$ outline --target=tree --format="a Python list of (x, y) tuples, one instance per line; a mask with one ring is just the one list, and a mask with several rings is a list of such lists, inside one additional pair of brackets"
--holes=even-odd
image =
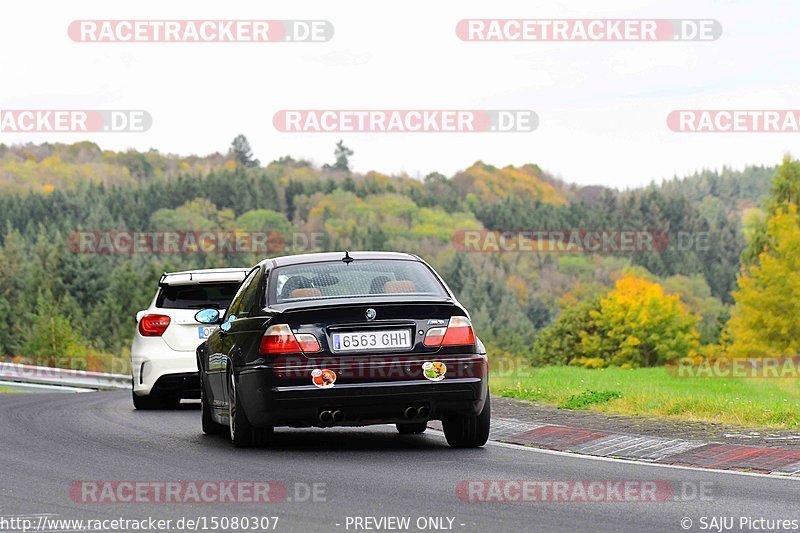
[(117, 158), (118, 162), (129, 169), (130, 174), (139, 180), (142, 181), (152, 177), (154, 169), (152, 165), (147, 159), (146, 155), (140, 152), (131, 149), (124, 153), (119, 154)]
[(233, 211), (229, 209), (218, 210), (216, 205), (204, 198), (196, 198), (174, 209), (159, 209), (152, 214), (150, 221), (150, 226), (153, 230), (170, 231), (194, 231), (224, 229), (229, 229), (234, 219)]
[(0, 248), (0, 355), (7, 354), (15, 354), (19, 346), (19, 327), (25, 326), (25, 321), (13, 310), (23, 308), (21, 300), (25, 291), (25, 281), (22, 276), (25, 271), (26, 252), (23, 238), (17, 230), (6, 233), (4, 246)]
[[(787, 153), (784, 157), (782, 164), (776, 170), (772, 179), (771, 190), (771, 196), (766, 209), (769, 217), (775, 215), (780, 209), (785, 208), (790, 204), (800, 205), (800, 161), (794, 160)], [(768, 239), (766, 219), (760, 222), (756, 221), (750, 231), (749, 240), (746, 248), (742, 254), (742, 262), (747, 266), (754, 264), (758, 259), (763, 251), (768, 250), (775, 244)]]
[(235, 137), (229, 150), (229, 156), (232, 156), (238, 167), (243, 168), (254, 168), (260, 165), (259, 159), (254, 159), (250, 143), (244, 135), (240, 134)]
[(90, 349), (89, 345), (81, 338), (79, 330), (73, 326), (68, 315), (60, 310), (60, 302), (54, 298), (50, 289), (46, 287), (38, 293), (37, 304), (33, 312), (28, 312), (28, 327), (25, 331), (22, 352), (26, 357), (31, 358), (38, 364), (44, 366), (61, 366), (68, 365), (75, 368), (81, 360), (85, 360), (87, 353)]
[(267, 238), (266, 247), (269, 252), (285, 252), (294, 244), (293, 225), (284, 214), (270, 210), (261, 209), (248, 211), (236, 219), (235, 224), (236, 230), (250, 232), (261, 232), (265, 234)]
[(698, 328), (701, 344), (719, 343), (722, 329), (729, 316), (726, 306), (718, 299), (712, 296), (710, 287), (702, 276), (698, 275), (689, 276), (677, 275), (664, 280), (663, 285), (668, 294), (680, 294), (681, 300), (689, 311), (699, 317)]
[(565, 365), (583, 359), (591, 358), (584, 351), (581, 337), (595, 333), (591, 312), (599, 309), (599, 299), (592, 299), (582, 301), (564, 310), (553, 324), (542, 330), (535, 340), (531, 359), (531, 363), (536, 366), (555, 365)]
[(534, 364), (578, 364), (589, 366), (647, 367), (666, 364), (680, 357), (693, 355), (698, 346), (697, 318), (685, 310), (678, 295), (668, 295), (660, 285), (633, 273), (628, 273), (616, 281), (614, 289), (598, 300), (583, 301), (565, 310), (556, 322), (541, 333), (534, 346), (533, 359)]
[(666, 364), (679, 358), (693, 355), (699, 344), (699, 334), (696, 328), (697, 317), (687, 312), (682, 303), (678, 294), (668, 295), (660, 285), (635, 274), (626, 274), (615, 283), (615, 288), (600, 300), (600, 309), (590, 312), (597, 331), (595, 335), (587, 335), (582, 338), (582, 345), (585, 352), (599, 356), (613, 366), (647, 367)]
[(777, 169), (772, 181), (771, 193), (773, 204), (776, 208), (789, 203), (797, 205), (800, 205), (800, 161), (791, 159), (791, 155), (785, 155), (782, 163)]
[(135, 262), (127, 262), (105, 276), (105, 288), (101, 293), (99, 302), (94, 305), (86, 321), (86, 329), (94, 344), (101, 348), (119, 353), (130, 348), (130, 337), (135, 329), (135, 312), (148, 308), (153, 294), (152, 283), (160, 275), (154, 266), (152, 269), (142, 266), (148, 262), (143, 257)]
[(765, 242), (771, 243), (758, 256), (755, 263), (748, 269), (742, 271), (738, 280), (739, 289), (733, 292), (735, 303), (728, 329), (732, 342), (729, 351), (731, 355), (744, 356), (762, 356), (797, 355), (800, 351), (800, 300), (797, 296), (800, 292), (800, 216), (796, 204), (790, 203), (780, 209), (766, 222)]
[(334, 155), (336, 160), (332, 168), (336, 170), (340, 170), (350, 172), (349, 163), (349, 158), (354, 155), (354, 151), (343, 144), (343, 140), (340, 140), (336, 145)]
[(259, 210), (252, 210), (245, 213), (236, 219), (235, 224), (236, 229), (250, 231), (274, 231), (283, 234), (287, 238), (294, 228), (291, 223), (284, 214), (270, 210), (261, 209)]

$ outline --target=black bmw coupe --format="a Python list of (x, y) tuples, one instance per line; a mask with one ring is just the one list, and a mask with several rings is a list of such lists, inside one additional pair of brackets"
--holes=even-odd
[(205, 433), (229, 432), (234, 446), (267, 445), (276, 426), (306, 427), (355, 426), (391, 423), (403, 434), (424, 433), (429, 420), (441, 420), (447, 442), (454, 447), (480, 447), (487, 441), (490, 427), (490, 399), (488, 389), (488, 362), (484, 347), (474, 333), (470, 318), (441, 277), (425, 261), (411, 254), (380, 252), (346, 252), (288, 256), (263, 260), (249, 272), (223, 315), (216, 309), (201, 309), (196, 315), (197, 322), (219, 326), (197, 350), (202, 400), (202, 428)]

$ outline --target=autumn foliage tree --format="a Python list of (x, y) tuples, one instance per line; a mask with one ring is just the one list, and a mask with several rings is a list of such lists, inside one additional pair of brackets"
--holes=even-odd
[[(777, 167), (771, 181), (770, 197), (765, 207), (768, 217), (772, 217), (780, 210), (790, 205), (800, 205), (800, 161), (794, 160), (787, 153), (784, 157), (782, 164)], [(745, 266), (753, 264), (759, 259), (759, 255), (765, 250), (769, 250), (774, 243), (767, 234), (767, 216), (754, 223), (749, 236), (747, 246), (742, 254), (742, 261)]]
[(678, 358), (694, 354), (699, 345), (699, 334), (696, 328), (698, 318), (687, 312), (677, 294), (667, 295), (662, 286), (637, 275), (630, 274), (624, 276), (617, 281), (614, 289), (601, 299), (599, 309), (591, 313), (597, 330), (595, 334), (584, 336), (582, 340), (586, 352), (595, 354), (613, 366), (648, 367), (666, 364)]
[(733, 292), (735, 303), (728, 329), (732, 342), (729, 351), (731, 355), (752, 357), (759, 356), (797, 355), (800, 351), (800, 300), (797, 296), (800, 292), (800, 216), (797, 205), (789, 202), (766, 221), (765, 241), (769, 243), (758, 256), (754, 265), (742, 271), (738, 279), (739, 289)]
[(686, 310), (678, 294), (667, 294), (660, 285), (636, 274), (628, 273), (617, 280), (613, 289), (595, 303), (581, 302), (572, 309), (565, 310), (554, 325), (544, 331), (537, 340), (534, 354), (538, 354), (539, 363), (566, 363), (592, 367), (608, 366), (643, 367), (662, 365), (681, 357), (693, 355), (699, 345), (699, 334), (696, 327), (698, 318)]

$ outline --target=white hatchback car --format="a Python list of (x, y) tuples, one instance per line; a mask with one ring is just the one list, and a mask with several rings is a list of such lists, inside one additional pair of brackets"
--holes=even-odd
[(166, 273), (161, 277), (157, 291), (149, 308), (138, 312), (136, 317), (138, 325), (133, 341), (131, 351), (133, 387), (132, 398), (135, 409), (153, 409), (177, 406), (182, 398), (199, 398), (200, 391), (196, 358), (196, 349), (216, 327), (200, 324), (193, 318), (199, 309), (211, 307), (225, 310), (249, 269), (225, 268)]

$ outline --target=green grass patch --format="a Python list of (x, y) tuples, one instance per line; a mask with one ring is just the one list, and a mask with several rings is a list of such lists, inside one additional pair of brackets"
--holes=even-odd
[(592, 405), (605, 403), (617, 399), (622, 398), (622, 394), (616, 391), (595, 391), (587, 390), (569, 397), (568, 399), (558, 405), (558, 409), (567, 409), (578, 410), (587, 409)]
[(742, 426), (800, 429), (800, 379), (708, 378), (679, 377), (662, 368), (626, 369), (617, 368), (593, 369), (566, 366), (534, 368), (491, 361), (492, 374), (490, 378), (491, 389), (495, 395), (535, 401), (570, 409), (587, 409), (617, 414), (650, 416), (674, 419), (719, 422)]

